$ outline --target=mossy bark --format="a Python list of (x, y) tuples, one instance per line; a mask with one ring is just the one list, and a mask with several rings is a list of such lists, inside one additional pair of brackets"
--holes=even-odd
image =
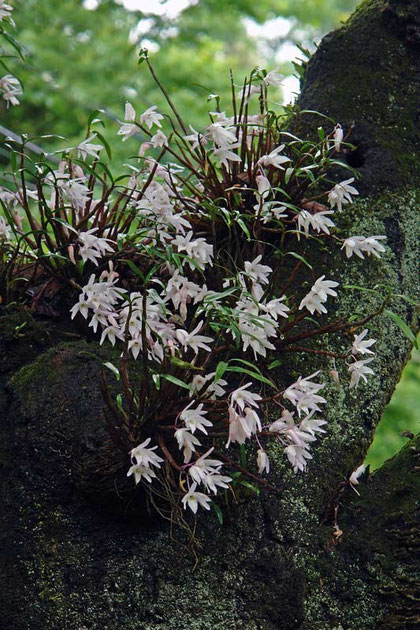
[[(94, 342), (52, 344), (30, 316), (24, 328), (25, 313), (14, 324), (8, 312), (0, 318), (1, 375), (0, 406), (0, 439), (5, 454), (1, 471), (0, 626), (17, 630), (121, 630), (340, 630), (413, 629), (419, 626), (418, 553), (419, 440), (414, 440), (373, 476), (361, 480), (359, 497), (346, 483), (351, 472), (361, 463), (410, 351), (409, 343), (391, 319), (381, 316), (369, 324), (377, 340), (376, 376), (355, 392), (331, 383), (328, 389), (328, 432), (314, 450), (314, 459), (306, 475), (293, 475), (283, 455), (272, 448), (273, 473), (271, 480), (281, 491), (247, 498), (225, 508), (223, 526), (210, 514), (200, 520), (202, 547), (198, 565), (169, 539), (167, 524), (149, 520), (144, 503), (128, 495), (116, 461), (111, 470), (115, 491), (95, 479), (96, 453), (108, 451), (99, 382), (99, 364), (85, 352), (104, 353)], [(414, 297), (418, 283), (419, 146), (416, 125), (419, 84), (419, 4), (414, 2), (369, 0), (340, 30), (326, 37), (306, 71), (300, 105), (334, 116), (345, 128), (354, 123), (352, 141), (359, 146), (357, 158), (361, 163), (363, 197), (341, 216), (342, 227), (361, 234), (386, 234), (388, 248), (381, 261), (334, 261), (333, 277), (348, 285), (387, 286), (394, 293)], [(370, 312), (379, 306), (376, 294), (342, 289), (337, 313)], [(312, 373), (320, 364), (306, 355), (293, 355), (283, 367), (288, 376)], [(395, 299), (390, 307), (415, 329), (417, 316), (410, 303)], [(326, 342), (331, 350), (342, 351), (344, 341), (331, 336)]]

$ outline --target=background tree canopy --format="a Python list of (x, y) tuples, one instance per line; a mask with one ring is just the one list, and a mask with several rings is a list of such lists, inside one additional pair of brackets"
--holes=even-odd
[[(311, 42), (339, 24), (355, 7), (357, 0), (314, 0), (309, 3), (303, 0), (263, 0), (257, 3), (247, 0), (203, 0), (197, 1), (161, 0), (60, 0), (17, 0), (14, 13), (19, 38), (29, 52), (28, 61), (19, 74), (25, 86), (25, 98), (20, 107), (2, 113), (9, 129), (36, 135), (56, 133), (78, 141), (82, 138), (88, 117), (95, 108), (103, 108), (114, 124), (109, 126), (108, 137), (117, 158), (127, 151), (120, 152), (121, 141), (116, 138), (116, 119), (122, 117), (124, 101), (131, 99), (140, 111), (153, 104), (162, 105), (162, 96), (146, 70), (138, 67), (136, 51), (142, 46), (148, 47), (157, 74), (164, 79), (166, 88), (173, 95), (181, 112), (187, 112), (192, 125), (202, 126), (208, 110), (207, 97), (209, 93), (218, 93), (226, 103), (230, 97), (229, 69), (233, 70), (236, 81), (240, 84), (247, 73), (257, 64), (269, 67), (279, 66), (284, 74), (291, 74), (294, 66), (284, 58), (299, 52), (292, 44), (297, 41), (311, 47)], [(134, 153), (139, 142), (132, 142)], [(261, 36), (257, 41), (252, 32)], [(280, 91), (277, 100), (283, 100)]]
[[(225, 104), (230, 98), (229, 69), (233, 71), (238, 86), (254, 66), (277, 67), (289, 78), (295, 71), (292, 61), (295, 56), (304, 57), (295, 44), (314, 50), (314, 43), (348, 16), (358, 4), (356, 0), (172, 0), (61, 0), (15, 0), (13, 14), (17, 36), (29, 53), (26, 62), (16, 70), (26, 90), (21, 105), (7, 110), (4, 103), (0, 105), (3, 125), (12, 131), (29, 135), (58, 134), (68, 139), (38, 140), (43, 147), (54, 149), (78, 142), (84, 137), (88, 116), (97, 108), (103, 109), (108, 119), (105, 134), (112, 148), (115, 164), (121, 164), (130, 149), (134, 155), (138, 150), (139, 138), (130, 139), (124, 147), (116, 133), (126, 99), (131, 101), (140, 112), (154, 104), (164, 111), (163, 97), (144, 66), (138, 67), (137, 52), (142, 46), (147, 47), (156, 70), (182, 113), (187, 113), (189, 121), (199, 129), (207, 120), (207, 111), (215, 106), (214, 101), (208, 102), (208, 94), (218, 93)], [(418, 391), (419, 363), (414, 359), (409, 366), (386, 413), (367, 460), (375, 467), (399, 449), (405, 441), (398, 433), (405, 430), (417, 431), (420, 406)], [(287, 79), (285, 92), (278, 91), (277, 106), (289, 98), (298, 84)]]

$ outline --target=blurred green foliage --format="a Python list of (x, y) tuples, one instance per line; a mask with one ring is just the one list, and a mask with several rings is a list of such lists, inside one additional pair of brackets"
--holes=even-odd
[[(162, 95), (152, 80), (145, 66), (138, 67), (136, 52), (143, 46), (147, 46), (157, 74), (163, 79), (179, 110), (193, 126), (201, 128), (207, 119), (207, 95), (212, 92), (220, 94), (224, 103), (230, 103), (229, 69), (233, 70), (236, 82), (241, 84), (245, 75), (257, 64), (276, 65), (274, 58), (275, 49), (284, 41), (300, 41), (320, 37), (346, 17), (357, 4), (357, 0), (230, 0), (198, 0), (177, 15), (152, 15), (149, 0), (138, 0), (136, 6), (145, 8), (137, 11), (127, 11), (119, 0), (16, 0), (14, 14), (19, 40), (27, 47), (30, 56), (24, 68), (18, 69), (25, 88), (25, 96), (20, 107), (3, 112), (3, 122), (9, 129), (35, 136), (54, 133), (64, 136), (73, 144), (83, 138), (87, 118), (95, 108), (103, 108), (111, 122), (107, 137), (113, 149), (116, 164), (127, 157), (127, 147), (135, 155), (139, 144), (138, 139), (122, 144), (116, 133), (127, 98), (140, 112), (153, 104), (165, 110)], [(257, 42), (247, 34), (245, 19), (261, 23), (280, 16), (290, 19), (290, 31), (283, 37), (275, 38), (263, 52)], [(52, 147), (63, 146), (63, 142), (55, 141)]]
[(374, 440), (368, 452), (365, 463), (370, 465), (372, 470), (381, 466), (384, 461), (398, 452), (407, 442), (407, 437), (401, 436), (402, 432), (418, 433), (420, 429), (420, 353), (417, 349), (413, 351), (412, 357), (404, 370), (400, 381), (376, 431)]

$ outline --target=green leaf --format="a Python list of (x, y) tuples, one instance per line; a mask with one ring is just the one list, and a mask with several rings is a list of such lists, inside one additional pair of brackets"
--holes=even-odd
[(255, 494), (259, 495), (260, 493), (260, 489), (252, 484), (244, 480), (242, 480), (240, 481), (241, 485), (242, 485), (247, 488), (254, 492)]
[(284, 255), (289, 255), (299, 260), (305, 264), (308, 268), (312, 270), (314, 268), (310, 264), (304, 257), (299, 254), (295, 252), (285, 252), (287, 253)]
[(401, 299), (406, 302), (414, 306), (418, 307), (419, 305), (420, 304), (416, 301), (404, 295), (400, 294), (394, 294), (392, 297)]
[(109, 159), (111, 160), (112, 158), (112, 154), (111, 149), (109, 144), (102, 134), (97, 131), (95, 131), (97, 138), (101, 141), (104, 146), (107, 153)]
[(345, 289), (353, 289), (358, 290), (363, 292), (372, 293), (380, 296), (383, 297), (382, 293), (376, 290), (356, 285), (343, 285), (342, 288)]
[(249, 367), (254, 371), (257, 371), (260, 375), (261, 373), (257, 366), (246, 360), (238, 358), (234, 358), (230, 360), (232, 361), (231, 362), (235, 361), (245, 365)]
[(212, 501), (211, 504), (211, 506), (215, 512), (218, 520), (221, 526), (223, 523), (223, 516), (222, 512), (220, 508), (216, 503)]
[(171, 357), (170, 362), (177, 367), (184, 369), (189, 369), (201, 371), (204, 370), (202, 369), (204, 368), (193, 365), (192, 363), (186, 362), (182, 360), (177, 357)]
[(274, 383), (260, 374), (256, 372), (237, 366), (229, 366), (226, 371), (237, 373), (244, 373), (259, 381), (264, 383), (268, 385), (274, 389), (277, 389)]
[(124, 411), (123, 406), (122, 395), (120, 394), (119, 393), (116, 397), (116, 401), (118, 409), (122, 412)]
[(383, 314), (393, 320), (408, 339), (412, 342), (416, 349), (418, 349), (418, 344), (415, 336), (409, 327), (397, 314), (392, 311), (385, 309)]
[(247, 237), (248, 242), (249, 241), (251, 240), (251, 236), (248, 228), (245, 224), (243, 220), (240, 218), (239, 217), (236, 221), (241, 228)]
[(314, 114), (330, 121), (334, 122), (332, 118), (331, 118), (326, 115), (314, 110), (302, 110), (301, 109), (300, 114), (307, 114), (314, 115)]
[(137, 266), (133, 261), (126, 259), (125, 259), (121, 262), (124, 262), (135, 274), (136, 275), (143, 281), (144, 281), (144, 276), (140, 269)]
[(51, 222), (55, 222), (61, 224), (67, 228), (68, 229), (72, 231), (76, 234), (78, 234), (77, 230), (66, 221), (63, 219), (56, 217), (52, 217), (51, 220)]
[(285, 174), (285, 182), (287, 185), (294, 171), (294, 168), (292, 167), (290, 167), (286, 169)]
[(120, 379), (120, 373), (118, 369), (115, 365), (110, 362), (104, 362), (103, 365), (113, 372), (116, 377), (117, 381), (121, 380)]
[(22, 45), (13, 37), (6, 31), (2, 29), (1, 35), (8, 41), (11, 46), (15, 49), (19, 56), (22, 61), (25, 61), (24, 50)]
[(178, 386), (186, 389), (189, 390), (191, 389), (190, 386), (183, 381), (174, 376), (170, 374), (161, 374), (160, 377)]
[(218, 382), (222, 377), (228, 367), (228, 363), (222, 361), (220, 362), (219, 362), (216, 368), (214, 380), (214, 383)]
[(105, 112), (105, 110), (101, 109), (95, 109), (90, 115), (87, 122), (87, 126), (90, 127), (94, 120), (100, 114), (104, 114)]

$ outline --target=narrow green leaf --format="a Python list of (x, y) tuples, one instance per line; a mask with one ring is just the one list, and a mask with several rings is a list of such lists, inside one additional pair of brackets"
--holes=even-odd
[(223, 523), (223, 516), (222, 512), (220, 508), (216, 503), (212, 501), (211, 504), (211, 506), (215, 512), (218, 520), (221, 526)]
[(183, 381), (174, 376), (170, 374), (161, 374), (160, 377), (178, 386), (186, 389), (189, 390), (191, 389), (189, 385)]
[(255, 379), (268, 385), (274, 389), (277, 389), (274, 383), (260, 374), (244, 368), (237, 366), (229, 366), (226, 371), (238, 373), (243, 373), (248, 375)]
[(184, 369), (190, 369), (194, 370), (201, 371), (204, 369), (201, 367), (196, 366), (191, 363), (182, 360), (177, 357), (171, 357), (170, 362), (177, 367)]
[(416, 349), (418, 349), (418, 344), (415, 336), (409, 327), (397, 314), (392, 311), (385, 309), (384, 314), (394, 321), (407, 338), (412, 342)]
[(126, 259), (123, 260), (123, 261), (135, 274), (136, 275), (143, 281), (144, 281), (144, 276), (140, 269), (135, 264), (133, 261)]
[(353, 289), (358, 290), (363, 292), (372, 293), (380, 296), (383, 297), (383, 296), (379, 291), (356, 285), (343, 285), (342, 288), (345, 289)]
[(120, 379), (120, 374), (118, 369), (115, 365), (110, 362), (104, 362), (103, 365), (113, 372), (118, 382)]
[(122, 395), (120, 394), (119, 393), (116, 397), (116, 401), (118, 409), (123, 412), (124, 411), (123, 406)]
[(87, 126), (90, 127), (95, 118), (100, 114), (106, 113), (105, 112), (105, 110), (101, 109), (95, 109), (90, 115), (87, 122)]
[(260, 489), (252, 484), (244, 480), (242, 480), (240, 481), (241, 485), (242, 485), (247, 488), (254, 492), (255, 494), (259, 495), (260, 493)]
[(222, 361), (220, 362), (219, 362), (216, 368), (214, 380), (214, 383), (218, 382), (222, 377), (228, 367), (228, 363)]
[(240, 218), (238, 218), (236, 222), (237, 222), (240, 227), (247, 237), (248, 242), (249, 241), (251, 240), (251, 236), (248, 228), (245, 224), (243, 220)]
[(289, 255), (299, 260), (305, 264), (308, 268), (312, 270), (313, 267), (310, 264), (304, 257), (299, 254), (295, 252), (287, 252), (286, 255)]
[(111, 149), (109, 144), (102, 134), (97, 131), (95, 131), (97, 138), (101, 141), (104, 146), (107, 153), (109, 159), (111, 160), (112, 158), (112, 154)]
[(293, 173), (294, 169), (295, 168), (290, 167), (286, 169), (285, 174), (285, 182), (287, 185)]
[(414, 306), (418, 307), (419, 305), (420, 304), (416, 301), (404, 295), (400, 294), (394, 294), (392, 297), (398, 298)]

